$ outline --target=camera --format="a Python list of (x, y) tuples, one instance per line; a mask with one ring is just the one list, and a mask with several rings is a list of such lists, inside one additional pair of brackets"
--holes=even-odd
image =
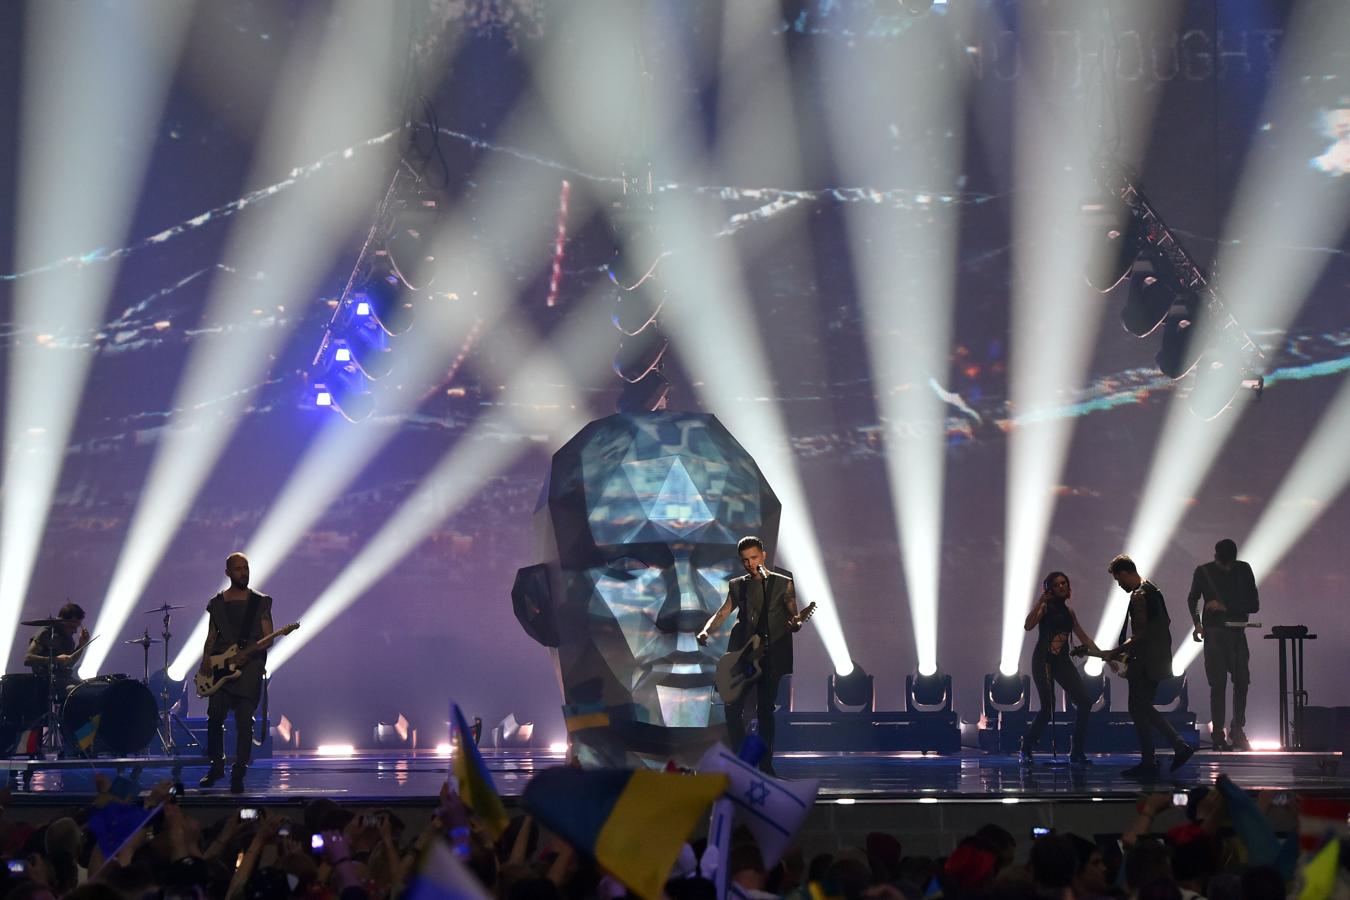
[(361, 817), (361, 827), (373, 827), (378, 828), (381, 822), (381, 817), (379, 814), (369, 813), (371, 814), (366, 814)]
[(258, 818), (259, 814), (259, 810), (256, 808), (240, 808), (239, 817), (242, 820), (254, 820)]
[(280, 837), (289, 837), (291, 834), (291, 829), (289, 824), (283, 824), (278, 827), (276, 834)]
[(26, 864), (23, 860), (17, 859), (12, 859), (7, 861), (7, 868), (10, 873), (16, 875), (22, 875), (26, 873)]
[(310, 845), (312, 851), (316, 852), (320, 852), (324, 849), (325, 843), (323, 836), (319, 833), (312, 834)]
[(1172, 805), (1176, 807), (1183, 807), (1187, 806), (1189, 800), (1189, 796), (1187, 792), (1174, 792), (1172, 795)]
[(1033, 840), (1048, 836), (1053, 834), (1053, 829), (1043, 826), (1032, 826), (1031, 831), (1031, 837)]

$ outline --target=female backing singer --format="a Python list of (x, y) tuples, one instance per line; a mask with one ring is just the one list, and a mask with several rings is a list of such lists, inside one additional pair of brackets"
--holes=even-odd
[(1064, 572), (1054, 571), (1044, 579), (1042, 593), (1025, 620), (1024, 627), (1027, 632), (1039, 628), (1038, 639), (1033, 652), (1031, 676), (1037, 690), (1040, 707), (1021, 743), (1020, 760), (1023, 765), (1032, 765), (1033, 750), (1050, 717), (1054, 702), (1054, 683), (1058, 682), (1074, 705), (1076, 716), (1070, 758), (1071, 765), (1084, 766), (1089, 764), (1084, 747), (1091, 706), (1087, 691), (1078, 670), (1070, 659), (1071, 639), (1075, 634), (1084, 646), (1100, 653), (1095, 643), (1082, 627), (1068, 602), (1071, 596), (1071, 584)]

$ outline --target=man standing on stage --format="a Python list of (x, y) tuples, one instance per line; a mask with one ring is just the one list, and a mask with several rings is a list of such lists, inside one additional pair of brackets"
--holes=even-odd
[(738, 616), (728, 648), (731, 653), (744, 647), (752, 635), (759, 635), (764, 650), (761, 662), (761, 674), (750, 691), (746, 691), (738, 701), (726, 706), (728, 738), (733, 749), (738, 751), (745, 738), (745, 707), (753, 702), (758, 720), (758, 734), (767, 746), (759, 767), (768, 774), (774, 774), (771, 759), (775, 728), (774, 712), (779, 683), (783, 675), (791, 674), (793, 666), (792, 634), (801, 629), (793, 579), (767, 569), (763, 544), (758, 537), (746, 536), (737, 543), (737, 551), (746, 574), (730, 581), (726, 600), (697, 636), (699, 644), (706, 644), (711, 633), (719, 629), (734, 609)]
[[(1250, 743), (1244, 732), (1246, 705), (1250, 678), (1248, 645), (1244, 627), (1231, 627), (1226, 623), (1245, 623), (1250, 615), (1259, 611), (1259, 596), (1253, 572), (1248, 563), (1237, 559), (1237, 545), (1233, 540), (1226, 538), (1216, 543), (1214, 561), (1195, 568), (1187, 605), (1194, 623), (1193, 639), (1203, 640), (1205, 672), (1210, 686), (1211, 721), (1214, 749), (1219, 750), (1250, 750)], [(1226, 684), (1231, 676), (1233, 687), (1233, 706), (1231, 723), (1225, 738), (1224, 729)]]
[[(1109, 571), (1121, 589), (1130, 594), (1127, 625), (1122, 627), (1122, 642), (1109, 656), (1127, 661), (1128, 708), (1136, 730), (1141, 754), (1141, 763), (1122, 772), (1126, 776), (1150, 780), (1158, 774), (1158, 764), (1155, 757), (1152, 729), (1156, 728), (1175, 748), (1170, 770), (1175, 772), (1194, 754), (1194, 748), (1184, 742), (1153, 704), (1160, 681), (1172, 675), (1172, 656), (1170, 622), (1162, 593), (1156, 586), (1139, 575), (1135, 564), (1129, 556), (1119, 555), (1110, 562)], [(1130, 632), (1129, 640), (1123, 640), (1127, 626)]]
[[(255, 653), (244, 663), (241, 676), (227, 683), (210, 696), (208, 703), (208, 755), (211, 767), (199, 783), (203, 788), (213, 786), (224, 774), (224, 724), (228, 713), (233, 712), (236, 734), (236, 749), (230, 784), (231, 793), (243, 793), (247, 767), (251, 759), (253, 715), (261, 696), (266, 653)], [(209, 626), (203, 653), (201, 672), (210, 674), (209, 657), (236, 645), (242, 650), (272, 633), (272, 598), (249, 588), (249, 562), (242, 553), (236, 552), (227, 557), (225, 570), (231, 584), (208, 602)]]
[(78, 682), (73, 668), (90, 640), (89, 632), (82, 625), (86, 613), (79, 605), (69, 602), (62, 606), (57, 615), (60, 624), (41, 629), (31, 640), (23, 662), (39, 676), (47, 677), (49, 664), (54, 663), (52, 677), (54, 686), (61, 690)]

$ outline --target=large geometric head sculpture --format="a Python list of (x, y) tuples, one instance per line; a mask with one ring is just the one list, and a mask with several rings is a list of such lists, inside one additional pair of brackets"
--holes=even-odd
[(555, 453), (534, 519), (536, 564), (519, 570), (512, 593), (514, 612), (528, 634), (552, 651), (562, 692), (569, 735), (584, 765), (659, 766), (671, 757), (692, 763), (723, 733), (725, 718), (713, 686), (714, 667), (728, 645), (730, 622), (702, 648), (694, 637), (726, 597), (728, 580), (741, 572), (735, 544), (744, 534), (758, 534), (770, 552), (776, 540), (781, 506), (755, 462), (713, 415), (663, 411), (613, 415), (589, 424)]

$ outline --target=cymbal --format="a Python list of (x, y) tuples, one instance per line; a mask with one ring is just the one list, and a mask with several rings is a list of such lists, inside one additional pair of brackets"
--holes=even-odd
[(160, 639), (144, 636), (131, 640), (127, 640), (123, 642), (124, 644), (145, 646), (151, 644), (156, 644), (161, 642)]
[(166, 603), (159, 607), (150, 609), (145, 611), (144, 614), (160, 614), (168, 611), (186, 608), (184, 605), (173, 605)]
[(58, 618), (44, 618), (21, 621), (20, 625), (32, 627), (50, 627), (62, 624), (66, 621)]

